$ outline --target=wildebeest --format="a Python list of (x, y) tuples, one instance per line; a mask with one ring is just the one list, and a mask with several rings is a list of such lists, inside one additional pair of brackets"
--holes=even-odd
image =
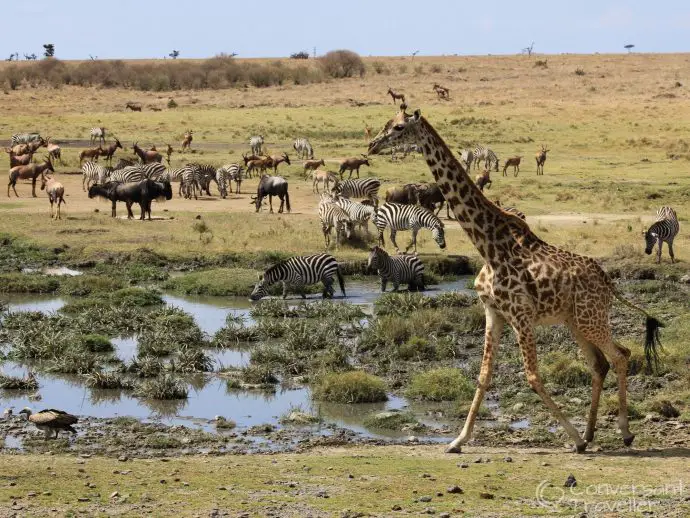
[(447, 219), (453, 219), (450, 214), (448, 205), (437, 183), (431, 184), (419, 184), (417, 187), (417, 193), (419, 204), (423, 207), (433, 212), (438, 215), (445, 202), (446, 204)]
[(256, 212), (260, 211), (263, 197), (269, 196), (270, 213), (273, 213), (272, 202), (272, 196), (278, 196), (281, 202), (278, 213), (282, 213), (284, 205), (289, 213), (291, 210), (288, 189), (288, 182), (283, 178), (279, 176), (271, 176), (265, 175), (260, 179), (256, 197), (251, 197), (256, 208)]
[(418, 184), (406, 184), (402, 186), (390, 188), (385, 192), (385, 202), (400, 203), (410, 205), (414, 205), (418, 203), (418, 196), (417, 194)]
[(32, 196), (36, 197), (35, 187), (38, 176), (43, 174), (47, 171), (55, 172), (50, 157), (46, 157), (43, 163), (40, 164), (34, 163), (27, 165), (16, 166), (10, 169), (9, 176), (9, 180), (7, 192), (7, 196), (10, 197), (10, 188), (11, 186), (17, 198), (16, 183), (18, 179), (32, 179)]
[(142, 107), (140, 103), (136, 102), (127, 102), (125, 109), (129, 109), (132, 111), (136, 111), (140, 112), (142, 111)]
[(99, 197), (110, 200), (112, 203), (111, 217), (116, 217), (116, 202), (121, 201), (125, 202), (128, 213), (128, 219), (132, 219), (133, 215), (131, 207), (134, 203), (139, 203), (141, 210), (140, 220), (145, 220), (145, 214), (148, 214), (148, 219), (151, 220), (151, 203), (153, 199), (161, 200), (163, 199), (168, 200), (172, 199), (172, 190), (170, 182), (159, 182), (149, 179), (131, 183), (111, 182), (101, 185), (96, 184), (90, 187), (88, 194), (89, 198)]
[(135, 155), (137, 155), (144, 164), (155, 162), (161, 163), (163, 158), (161, 154), (156, 151), (155, 146), (150, 150), (145, 150), (139, 147), (138, 142), (134, 142), (132, 149)]

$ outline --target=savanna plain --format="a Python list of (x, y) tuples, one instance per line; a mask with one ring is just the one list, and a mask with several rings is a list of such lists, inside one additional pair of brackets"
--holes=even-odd
[[(585, 55), (364, 58), (364, 74), (346, 78), (319, 77), (313, 60), (252, 60), (273, 70), (300, 67), (310, 80), (285, 79), (267, 87), (240, 84), (225, 88), (172, 89), (164, 79), (142, 87), (53, 85), (39, 79), (9, 80), (7, 63), (0, 64), (0, 140), (7, 146), (12, 133), (35, 131), (52, 138), (63, 150), (54, 175), (66, 188), (61, 220), (51, 220), (46, 193), (20, 180), (17, 197), (0, 192), (0, 402), (15, 411), (0, 422), (0, 516), (105, 515), (140, 516), (388, 516), (430, 514), (449, 516), (686, 516), (690, 511), (690, 241), (687, 229), (690, 206), (690, 54)], [(337, 170), (340, 159), (367, 153), (366, 126), (374, 136), (399, 109), (386, 90), (404, 93), (409, 110), (419, 109), (454, 152), (483, 143), (496, 152), (502, 164), (484, 195), (525, 212), (530, 228), (548, 243), (598, 259), (625, 297), (662, 320), (660, 364), (647, 370), (643, 354), (644, 323), (640, 315), (617, 303), (612, 310), (613, 335), (632, 352), (628, 380), (633, 447), (624, 447), (616, 426), (616, 376), (606, 378), (595, 441), (583, 455), (572, 454), (567, 436), (527, 384), (513, 331), (505, 328), (490, 389), (471, 443), (457, 456), (442, 453), (463, 422), (473, 393), (484, 341), (484, 312), (469, 286), (482, 261), (463, 230), (442, 211), (448, 248), (440, 250), (428, 230), (421, 230), (417, 242), (430, 292), (375, 295), (379, 284), (364, 265), (377, 236), (362, 234), (329, 250), (342, 264), (349, 297), (331, 301), (271, 298), (252, 305), (246, 302), (259, 273), (282, 258), (325, 250), (315, 194), (291, 145), (296, 137), (308, 137), (325, 170)], [(111, 218), (109, 202), (86, 196), (77, 155), (88, 146), (91, 127), (103, 127), (123, 144), (114, 157), (132, 157), (133, 143), (163, 151), (172, 144), (171, 165), (241, 163), (251, 135), (263, 135), (267, 152), (291, 158), (277, 170), (289, 183), (291, 213), (254, 212), (257, 178), (245, 178), (238, 193), (185, 198), (153, 203), (153, 221)], [(537, 333), (541, 372), (548, 391), (581, 432), (590, 402), (591, 374), (566, 328), (544, 327)], [(381, 191), (408, 183), (434, 181), (420, 154), (371, 156), (359, 174), (381, 179)], [(44, 408), (43, 401), (80, 417), (76, 436), (49, 440), (15, 414), (21, 407)], [(644, 251), (644, 234), (661, 206), (673, 206), (681, 223), (672, 264), (665, 245), (660, 264)], [(304, 394), (281, 407), (261, 413), (259, 407), (286, 394)], [(208, 414), (192, 415), (211, 387), (217, 393)], [(543, 175), (536, 176), (535, 155), (543, 145), (549, 149)], [(506, 157), (522, 156), (519, 174), (501, 172)], [(221, 307), (222, 323), (208, 329), (204, 320)], [(180, 150), (184, 131), (193, 130), (192, 150)], [(449, 99), (440, 99), (431, 87), (437, 82), (450, 90)], [(68, 387), (58, 402), (49, 394), (52, 387)], [(124, 110), (128, 101), (141, 104), (142, 112)], [(237, 407), (250, 394), (255, 408)], [(398, 244), (407, 243), (409, 232), (398, 233)], [(122, 357), (123, 343), (132, 347), (132, 355)]]

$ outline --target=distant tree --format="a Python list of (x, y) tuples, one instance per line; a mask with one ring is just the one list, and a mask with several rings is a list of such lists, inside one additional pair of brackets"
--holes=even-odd
[(523, 54), (527, 54), (529, 58), (530, 57), (533, 51), (534, 46), (534, 42), (532, 42), (530, 46), (523, 48), (521, 52)]
[(630, 50), (636, 46), (632, 44), (628, 44), (623, 47), (628, 50), (629, 53), (632, 51)]
[(291, 60), (292, 59), (309, 59), (309, 53), (306, 51), (299, 51), (301, 52), (294, 53), (290, 55)]
[(25, 52), (24, 56), (26, 60), (35, 60), (37, 59), (37, 55), (34, 53), (30, 54), (26, 54)]
[(168, 55), (173, 59), (178, 59), (176, 58), (180, 55), (180, 51), (176, 50), (174, 50)]
[(54, 44), (50, 43), (49, 44), (45, 44), (43, 45), (44, 51), (44, 57), (54, 57), (55, 52), (55, 48)]

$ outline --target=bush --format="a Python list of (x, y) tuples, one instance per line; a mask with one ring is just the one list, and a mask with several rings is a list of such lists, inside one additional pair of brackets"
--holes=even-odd
[(560, 351), (554, 351), (549, 353), (545, 356), (542, 369), (544, 374), (544, 380), (562, 387), (568, 387), (575, 388), (583, 386), (587, 386), (591, 384), (591, 374), (587, 366), (582, 359), (578, 359), (576, 356), (567, 354)]
[(585, 74), (585, 70), (579, 67), (574, 71), (575, 75), (582, 76), (586, 75)]
[(57, 279), (47, 276), (36, 274), (8, 273), (4, 274), (0, 274), (0, 292), (7, 293), (52, 293), (58, 290), (60, 284)]
[(170, 109), (173, 109), (178, 107), (178, 103), (172, 98), (171, 97), (167, 103), (167, 107)]
[(237, 268), (221, 268), (194, 272), (170, 279), (163, 285), (163, 289), (185, 294), (198, 294), (220, 296), (248, 296), (257, 282), (257, 271), (249, 269)]
[(253, 385), (273, 385), (279, 382), (278, 378), (273, 374), (269, 366), (263, 365), (249, 365), (242, 369), (241, 377), (245, 383)]
[(326, 74), (334, 78), (345, 78), (358, 76), (360, 77), (364, 76), (366, 72), (366, 68), (360, 56), (355, 52), (347, 50), (336, 50), (330, 52), (319, 58), (319, 64)]
[(534, 66), (534, 67), (543, 68), (548, 68), (548, 65), (547, 60), (536, 60)]
[(186, 399), (188, 396), (188, 390), (186, 385), (168, 373), (164, 375), (139, 383), (132, 394), (136, 397), (163, 400)]
[(390, 71), (387, 66), (383, 62), (379, 61), (374, 61), (371, 66), (377, 74), (388, 74), (391, 72)]
[(365, 403), (387, 401), (386, 386), (382, 379), (366, 373), (362, 371), (351, 371), (343, 373), (333, 373), (323, 376), (313, 388), (313, 397), (318, 400), (340, 403)]
[(292, 59), (309, 59), (309, 53), (306, 51), (302, 51), (291, 54), (290, 57)]
[(468, 379), (462, 370), (454, 368), (439, 368), (420, 373), (413, 377), (409, 386), (406, 392), (406, 396), (416, 399), (431, 401), (443, 401), (462, 400), (471, 398), (474, 392), (474, 385)]
[(432, 66), (431, 64), (430, 71), (433, 73), (441, 73), (442, 71), (442, 67), (438, 64), (433, 64)]

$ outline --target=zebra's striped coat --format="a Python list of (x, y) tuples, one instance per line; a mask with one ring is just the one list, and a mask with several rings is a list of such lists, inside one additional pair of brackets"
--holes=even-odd
[(657, 263), (661, 263), (662, 248), (663, 242), (667, 242), (672, 264), (675, 260), (673, 246), (673, 242), (680, 229), (679, 222), (675, 210), (668, 206), (664, 206), (657, 210), (657, 221), (651, 225), (647, 231), (643, 232), (646, 244), (645, 253), (651, 255), (655, 244), (658, 245), (657, 254)]
[(88, 190), (89, 186), (95, 184), (103, 184), (107, 182), (113, 170), (112, 168), (103, 166), (91, 161), (85, 161), (82, 166), (82, 173), (83, 177), (82, 182), (82, 186), (84, 191)]
[(104, 145), (106, 138), (106, 129), (102, 127), (93, 127), (90, 131), (90, 141), (92, 145), (96, 141)]
[(383, 248), (376, 246), (370, 252), (367, 265), (369, 269), (376, 268), (381, 278), (381, 291), (385, 293), (388, 280), (393, 283), (393, 291), (397, 292), (401, 283), (408, 283), (408, 291), (424, 290), (423, 274), (424, 270), (424, 265), (418, 257), (410, 255), (406, 255), (390, 256)]
[(43, 140), (39, 133), (22, 133), (20, 134), (13, 134), (11, 137), (11, 147), (21, 144), (27, 144), (31, 142)]
[(353, 223), (348, 214), (344, 209), (334, 203), (328, 202), (322, 199), (319, 205), (318, 210), (324, 236), (326, 249), (330, 247), (330, 240), (331, 230), (335, 228), (335, 239), (336, 249), (338, 249), (341, 237), (343, 233), (348, 240), (351, 236)]
[(337, 182), (333, 189), (334, 194), (348, 198), (370, 199), (377, 207), (379, 202), (378, 193), (381, 183), (378, 179), (372, 178), (364, 178), (360, 179), (351, 179)]
[(421, 228), (429, 228), (432, 232), (432, 236), (442, 250), (446, 247), (445, 239), (444, 226), (440, 219), (427, 209), (416, 205), (406, 205), (394, 203), (386, 203), (379, 208), (374, 216), (374, 223), (378, 230), (379, 246), (385, 246), (383, 233), (386, 227), (390, 227), (390, 238), (396, 250), (400, 251), (395, 240), (397, 231), (412, 230), (412, 240), (405, 250), (405, 254), (413, 246), (416, 255), (417, 251), (417, 234)]
[(473, 154), (473, 159), (475, 166), (475, 168), (479, 168), (479, 164), (482, 160), (485, 165), (485, 169), (490, 170), (494, 166), (494, 171), (498, 171), (499, 165), (499, 160), (496, 154), (492, 150), (485, 146), (479, 145), (474, 149)]
[(313, 149), (308, 139), (304, 138), (298, 138), (293, 142), (293, 147), (297, 154), (298, 158), (303, 159), (313, 159)]
[(323, 297), (328, 299), (334, 295), (333, 278), (337, 275), (342, 295), (346, 296), (343, 277), (336, 259), (332, 255), (326, 254), (317, 255), (292, 257), (267, 269), (261, 277), (250, 296), (251, 300), (258, 300), (268, 295), (268, 288), (277, 282), (283, 282), (283, 292), (282, 297), (286, 298), (288, 286), (294, 287), (303, 298), (307, 298), (302, 287), (320, 282), (324, 284)]
[(360, 229), (364, 228), (368, 236), (369, 234), (369, 228), (368, 226), (369, 220), (373, 220), (375, 210), (373, 206), (364, 204), (350, 200), (350, 199), (338, 196), (338, 197), (333, 198), (335, 204), (339, 206), (347, 212), (354, 226), (357, 225)]
[(216, 181), (223, 198), (227, 197), (227, 188), (231, 181), (236, 181), (236, 194), (240, 194), (240, 187), (242, 180), (242, 174), (243, 168), (238, 164), (234, 163), (232, 164), (228, 164), (221, 167), (216, 171)]
[(124, 183), (139, 182), (145, 179), (144, 173), (141, 166), (134, 165), (136, 166), (128, 166), (121, 169), (117, 169), (111, 172), (108, 181), (113, 182), (120, 182)]
[(250, 138), (249, 143), (251, 150), (252, 154), (257, 155), (262, 155), (262, 147), (264, 143), (264, 139), (262, 135), (258, 136), (254, 136)]

